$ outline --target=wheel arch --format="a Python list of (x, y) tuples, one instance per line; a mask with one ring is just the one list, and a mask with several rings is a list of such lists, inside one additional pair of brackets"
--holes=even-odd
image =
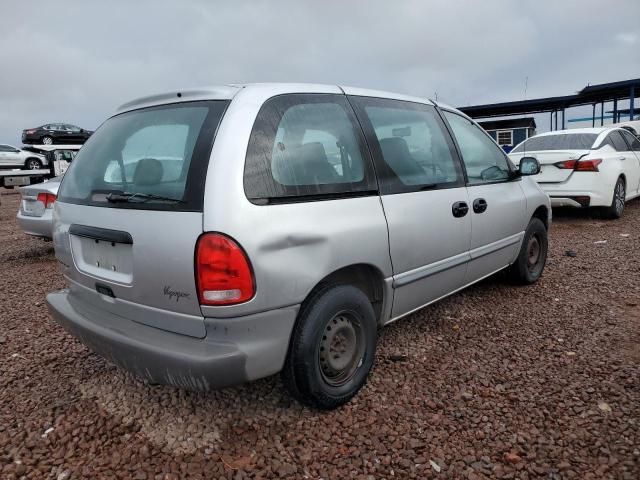
[(611, 188), (612, 196), (612, 200), (615, 195), (615, 191), (618, 180), (622, 179), (624, 185), (625, 193), (625, 203), (626, 201), (626, 197), (628, 193), (627, 188), (628, 184), (626, 176), (624, 172), (620, 169), (617, 175), (613, 178), (613, 182)]
[(549, 229), (549, 208), (545, 205), (541, 205), (537, 207), (532, 216), (532, 218), (537, 218), (541, 220), (547, 230)]
[(302, 303), (303, 306), (311, 299), (318, 290), (325, 288), (330, 285), (350, 285), (362, 290), (372, 303), (378, 324), (380, 324), (383, 313), (385, 309), (385, 303), (390, 299), (386, 289), (384, 276), (380, 269), (373, 265), (364, 263), (360, 263), (342, 267), (328, 274), (319, 281), (309, 292)]

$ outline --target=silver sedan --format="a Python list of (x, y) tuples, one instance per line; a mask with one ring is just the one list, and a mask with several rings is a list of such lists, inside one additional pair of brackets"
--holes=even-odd
[(22, 197), (19, 211), (17, 215), (17, 220), (19, 225), (26, 234), (47, 239), (52, 239), (52, 219), (53, 207), (56, 200), (59, 187), (62, 176), (58, 176), (42, 183), (27, 186), (20, 189)]

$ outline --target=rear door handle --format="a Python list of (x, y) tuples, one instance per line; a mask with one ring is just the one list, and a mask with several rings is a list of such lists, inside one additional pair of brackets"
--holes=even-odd
[(486, 200), (482, 198), (478, 198), (473, 201), (473, 211), (478, 214), (485, 212), (487, 208), (487, 204)]
[(468, 205), (466, 202), (462, 201), (457, 201), (459, 202), (455, 202), (452, 206), (452, 213), (454, 217), (458, 218), (463, 217), (468, 213), (469, 209)]

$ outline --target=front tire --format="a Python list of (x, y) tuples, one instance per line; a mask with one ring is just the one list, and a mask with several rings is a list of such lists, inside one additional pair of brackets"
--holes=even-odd
[(514, 282), (519, 284), (526, 285), (535, 283), (541, 276), (545, 266), (548, 252), (548, 233), (546, 228), (542, 221), (538, 218), (534, 217), (530, 221), (524, 236), (523, 242), (518, 256), (516, 261), (509, 269), (509, 275)]
[(621, 177), (619, 177), (615, 185), (613, 193), (613, 197), (611, 205), (603, 210), (605, 218), (613, 219), (617, 219), (621, 217), (623, 213), (625, 208), (626, 198), (626, 187), (624, 179)]
[(334, 285), (320, 289), (303, 305), (293, 331), (288, 353), (282, 373), (283, 383), (291, 395), (303, 404), (320, 409), (333, 409), (349, 401), (366, 382), (374, 360), (377, 338), (377, 326), (376, 317), (371, 303), (366, 295), (356, 287), (344, 285)]
[(41, 142), (42, 140), (42, 144), (47, 145), (52, 145), (53, 143), (53, 138), (49, 136), (43, 136)]
[(42, 167), (42, 162), (38, 159), (34, 158), (30, 158), (26, 160), (25, 165), (25, 169), (28, 170), (34, 170), (41, 169)]

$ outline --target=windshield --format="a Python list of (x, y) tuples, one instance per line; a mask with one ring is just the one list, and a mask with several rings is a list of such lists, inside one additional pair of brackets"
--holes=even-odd
[[(215, 131), (228, 101), (209, 101), (166, 105), (127, 112), (110, 118), (93, 134), (70, 165), (61, 186), (59, 201), (63, 202), (117, 208), (164, 209), (202, 211), (204, 180)], [(133, 201), (109, 201), (116, 197), (123, 199), (132, 196)], [(145, 202), (138, 201), (144, 196)]]
[(532, 137), (519, 145), (510, 152), (513, 153), (519, 153), (528, 151), (563, 150), (587, 150), (591, 149), (599, 134), (583, 133), (566, 134), (547, 135)]

